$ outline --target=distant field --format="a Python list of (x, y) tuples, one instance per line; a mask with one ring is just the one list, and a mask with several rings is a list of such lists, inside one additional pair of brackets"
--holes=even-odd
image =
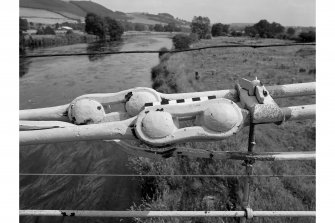
[(61, 15), (62, 14), (52, 12), (47, 10), (39, 9), (26, 8), (20, 7), (20, 17), (24, 18), (28, 20), (28, 22), (40, 23), (51, 24), (67, 22), (71, 22), (73, 23), (77, 21), (73, 19), (68, 18), (70, 17), (73, 18), (77, 18), (79, 19), (81, 17), (67, 13), (65, 13), (68, 17)]
[(104, 6), (91, 1), (71, 1), (70, 3), (75, 6), (79, 8), (85, 12), (85, 15), (90, 12), (94, 13), (102, 17), (108, 17), (119, 20), (127, 20), (128, 18), (125, 13), (121, 12), (113, 11), (112, 10), (105, 7)]
[(83, 17), (87, 14), (87, 13), (80, 8), (73, 4), (69, 2), (58, 0), (20, 0), (20, 7), (28, 8), (43, 9), (54, 12), (66, 12), (75, 15)]
[(168, 23), (166, 23), (153, 20), (151, 20), (145, 15), (141, 13), (127, 13), (127, 16), (131, 17), (131, 19), (129, 21), (133, 23), (140, 23), (152, 25), (156, 24), (160, 24), (164, 25)]

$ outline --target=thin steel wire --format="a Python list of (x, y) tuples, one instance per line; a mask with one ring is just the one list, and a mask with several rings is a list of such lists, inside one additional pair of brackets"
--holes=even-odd
[(164, 175), (148, 174), (144, 175), (128, 174), (93, 174), (95, 173), (89, 174), (75, 174), (69, 173), (71, 174), (53, 173), (21, 173), (18, 175), (23, 176), (76, 176), (80, 177), (81, 176), (85, 177), (86, 176), (107, 177), (226, 177), (224, 178), (233, 177), (248, 177), (246, 176), (255, 177), (314, 177), (317, 175), (269, 175), (271, 174), (265, 175), (192, 175), (188, 174), (180, 175)]
[[(176, 50), (164, 51), (164, 53), (176, 53), (194, 51), (217, 48), (240, 48), (247, 47), (256, 48), (277, 47), (298, 46), (314, 46), (317, 44), (315, 43), (293, 43), (291, 44), (280, 44), (258, 45), (245, 45), (241, 44), (237, 45), (218, 45), (210, 46), (180, 50)], [(135, 54), (142, 53), (140, 54), (147, 53), (160, 53), (163, 51), (157, 50), (143, 50), (141, 51), (122, 51), (114, 52), (110, 51), (106, 52), (81, 53), (74, 53), (54, 54), (50, 54), (28, 55), (20, 55), (20, 58), (31, 58), (46, 57), (50, 57), (71, 56), (83, 56), (98, 55), (102, 55), (123, 54)]]

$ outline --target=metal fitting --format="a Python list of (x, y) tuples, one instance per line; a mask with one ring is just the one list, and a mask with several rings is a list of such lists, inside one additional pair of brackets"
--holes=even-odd
[(245, 210), (245, 214), (247, 219), (252, 219), (253, 217), (253, 211), (250, 207), (246, 207)]

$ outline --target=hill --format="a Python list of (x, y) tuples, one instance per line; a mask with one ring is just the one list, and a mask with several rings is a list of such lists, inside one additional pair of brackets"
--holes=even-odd
[(158, 13), (158, 15), (148, 13), (134, 12), (135, 13), (130, 13), (126, 14), (130, 17), (130, 22), (137, 23), (142, 23), (150, 25), (153, 24), (162, 24), (175, 23), (176, 25), (183, 26), (189, 26), (190, 24), (190, 22), (176, 18), (175, 18), (171, 15), (167, 13)]
[[(55, 17), (51, 15), (47, 15), (50, 17), (45, 17), (48, 12), (56, 13), (69, 19), (79, 20), (83, 21), (87, 13), (91, 12), (99, 15), (104, 17), (107, 16), (115, 19), (122, 20), (127, 20), (128, 18), (125, 13), (121, 12), (115, 12), (99, 4), (93, 2), (87, 1), (74, 1), (66, 2), (59, 0), (20, 0), (20, 9), (37, 9), (43, 11), (36, 11), (34, 17), (44, 18), (49, 19)], [(32, 17), (23, 13), (28, 10), (22, 11), (20, 10), (20, 16), (30, 18)]]
[(81, 20), (83, 23), (85, 15), (91, 12), (104, 17), (110, 17), (117, 20), (122, 21), (126, 20), (132, 23), (141, 23), (149, 25), (158, 24), (162, 24), (164, 25), (172, 22), (180, 26), (189, 26), (190, 23), (184, 20), (178, 19), (167, 13), (158, 13), (158, 15), (147, 13), (126, 13), (118, 11), (113, 11), (97, 3), (89, 1), (71, 1), (67, 2), (60, 0), (20, 0), (20, 16), (28, 19), (34, 22), (47, 23), (51, 24), (56, 23), (62, 20), (70, 22), (76, 22), (76, 20)]
[(19, 4), (20, 8), (26, 8), (41, 9), (62, 14), (62, 12), (68, 13), (76, 16), (85, 17), (86, 13), (87, 12), (83, 10), (77, 6), (69, 2), (65, 2), (60, 0), (20, 0)]
[(114, 19), (121, 20), (125, 20), (129, 19), (126, 14), (122, 12), (116, 11), (115, 12), (101, 5), (94, 2), (86, 1), (70, 1), (70, 4), (72, 4), (78, 7), (87, 13), (91, 12), (101, 16), (102, 17), (110, 17)]

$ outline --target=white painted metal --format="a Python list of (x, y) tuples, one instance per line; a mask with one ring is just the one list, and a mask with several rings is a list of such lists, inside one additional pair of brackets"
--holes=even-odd
[[(82, 211), (74, 210), (20, 210), (20, 216), (55, 216), (90, 217), (134, 217), (139, 218), (162, 217), (245, 217), (247, 212), (243, 211), (92, 211), (80, 210)], [(303, 217), (301, 216), (310, 217), (316, 217), (316, 211), (252, 211), (253, 217)]]
[(274, 98), (282, 98), (291, 97), (304, 96), (315, 95), (316, 93), (316, 82), (310, 82), (306, 83), (290, 84), (284, 85), (266, 86), (266, 88), (269, 92), (273, 99)]
[(48, 120), (51, 121), (63, 121), (68, 122), (69, 120), (67, 116), (64, 116), (64, 114), (67, 110), (69, 104), (59, 106), (51, 107), (34, 109), (20, 110), (19, 115), (19, 119), (22, 120), (46, 121)]
[(299, 152), (253, 152), (255, 153), (242, 152), (214, 151), (203, 149), (198, 149), (182, 147), (175, 147), (165, 148), (161, 150), (158, 149), (154, 150), (149, 150), (146, 148), (135, 146), (123, 141), (119, 140), (112, 140), (109, 142), (113, 142), (120, 146), (120, 148), (129, 154), (141, 157), (146, 157), (155, 159), (173, 157), (182, 156), (186, 156), (196, 158), (208, 158), (216, 160), (229, 160), (227, 159), (236, 160), (244, 160), (267, 161), (273, 161), (296, 160), (315, 160), (316, 156), (315, 151)]
[[(118, 112), (125, 113), (125, 107), (130, 107), (125, 99), (125, 95), (130, 92), (137, 93), (144, 92), (154, 97), (156, 102), (157, 102), (164, 98), (169, 100), (186, 99), (196, 97), (205, 97), (214, 95), (218, 98), (224, 98), (229, 99), (235, 102), (239, 102), (238, 94), (235, 89), (198, 92), (171, 94), (160, 93), (150, 88), (134, 88), (116, 93), (102, 94), (92, 94), (82, 95), (74, 100), (77, 100), (85, 98), (89, 98), (103, 104), (110, 104), (112, 111), (116, 109)], [(70, 122), (70, 119), (63, 114), (67, 112), (69, 104), (47, 108), (20, 110), (20, 120), (45, 120), (43, 121), (54, 120)], [(271, 86), (266, 87), (273, 99), (274, 98), (315, 95), (316, 91), (315, 82), (308, 83), (304, 83), (283, 85)], [(139, 110), (138, 109), (129, 109), (130, 116), (134, 116), (134, 112)]]
[(67, 122), (57, 121), (31, 121), (21, 120), (19, 121), (20, 131), (35, 130), (49, 129), (56, 128), (74, 127), (76, 125)]
[(281, 108), (285, 116), (285, 120), (287, 121), (292, 120), (313, 119), (315, 119), (316, 112), (316, 108), (315, 103), (314, 105), (310, 105), (294, 106)]
[[(23, 145), (36, 144), (51, 143), (71, 141), (96, 140), (130, 139), (135, 139), (130, 126), (135, 123), (137, 117), (134, 117), (129, 119), (122, 121), (106, 123), (86, 125), (81, 125), (72, 127), (49, 129), (44, 130), (24, 131), (20, 131), (20, 144)], [(291, 107), (281, 108), (284, 114), (286, 120), (292, 120), (311, 119), (315, 118), (315, 105), (306, 105), (302, 106), (295, 106)], [(218, 136), (215, 138), (211, 135), (211, 139), (216, 139), (217, 140), (226, 138), (226, 135), (221, 136), (223, 137)], [(187, 140), (191, 139), (196, 141), (197, 137), (195, 133), (194, 137), (188, 137)], [(248, 125), (249, 119), (244, 120), (244, 125)], [(260, 119), (257, 123), (261, 123), (265, 122)], [(205, 136), (201, 136), (200, 139), (205, 140)], [(146, 142), (155, 145), (151, 141), (153, 140)], [(274, 122), (278, 121), (276, 116)], [(165, 144), (169, 142), (166, 141)], [(268, 121), (268, 118), (265, 120)]]
[(20, 131), (20, 145), (28, 145), (35, 144), (52, 143), (74, 141), (97, 140), (127, 139), (135, 139), (129, 127), (133, 122), (136, 119), (134, 118), (123, 121), (108, 123), (97, 124), (87, 125), (83, 125), (71, 127), (50, 129), (43, 130), (27, 131)]

